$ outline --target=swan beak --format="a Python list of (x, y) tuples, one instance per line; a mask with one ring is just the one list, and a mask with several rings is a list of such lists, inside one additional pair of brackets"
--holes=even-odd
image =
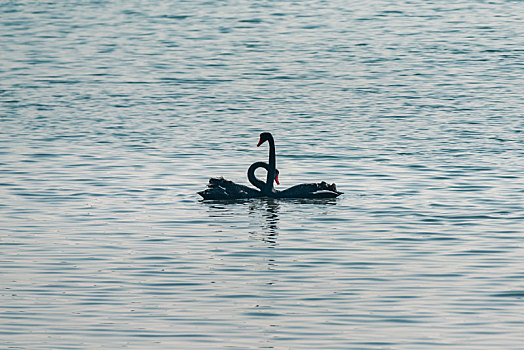
[(278, 176), (280, 175), (277, 174), (275, 178), (275, 181), (277, 185), (280, 185), (280, 182)]
[(262, 143), (263, 142), (261, 138), (260, 138), (258, 143), (257, 146), (258, 148)]

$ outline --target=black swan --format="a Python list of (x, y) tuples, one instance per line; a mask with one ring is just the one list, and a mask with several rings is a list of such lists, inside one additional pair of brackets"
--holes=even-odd
[[(254, 162), (249, 168), (247, 174), (249, 182), (260, 190), (257, 190), (241, 184), (237, 184), (232, 181), (224, 179), (223, 177), (210, 179), (207, 190), (197, 192), (205, 200), (225, 200), (244, 199), (255, 198), (264, 196), (262, 190), (266, 184), (263, 181), (258, 179), (255, 175), (255, 170), (259, 168), (265, 168), (269, 173), (270, 165), (263, 162)], [(276, 174), (273, 181), (279, 184), (278, 177), (279, 173), (278, 169), (273, 170)]]
[(261, 145), (267, 141), (269, 144), (269, 162), (267, 179), (262, 188), (261, 191), (264, 196), (275, 198), (334, 198), (342, 194), (342, 192), (337, 191), (335, 184), (329, 184), (323, 181), (319, 183), (312, 183), (296, 185), (282, 191), (275, 190), (273, 184), (277, 176), (276, 169), (276, 153), (274, 140), (272, 134), (267, 132), (260, 133), (260, 138), (257, 147)]

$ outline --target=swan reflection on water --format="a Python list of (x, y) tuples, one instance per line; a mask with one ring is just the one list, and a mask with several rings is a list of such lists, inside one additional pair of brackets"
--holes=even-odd
[[(319, 207), (319, 209), (323, 207), (337, 205), (338, 201), (334, 198), (314, 199), (288, 199), (284, 201), (272, 198), (263, 197), (259, 198), (246, 200), (210, 201), (201, 201), (201, 204), (208, 206), (208, 214), (210, 218), (232, 218), (245, 217), (248, 221), (249, 230), (250, 236), (258, 240), (268, 243), (272, 245), (276, 244), (277, 239), (280, 230), (279, 225), (281, 218), (287, 216), (286, 209), (282, 210), (283, 205), (292, 207), (304, 205)], [(234, 220), (237, 224), (240, 220)]]
[(250, 235), (255, 238), (271, 244), (272, 245), (276, 244), (279, 229), (278, 225), (279, 219), (279, 214), (280, 206), (278, 202), (271, 198), (267, 198), (259, 201), (261, 205), (257, 205), (254, 203), (249, 204), (248, 215), (258, 221), (261, 217), (263, 221), (259, 223), (261, 231), (255, 230), (250, 231)]
[(208, 213), (209, 217), (214, 219), (221, 218), (232, 218), (245, 217), (248, 222), (249, 231), (251, 236), (257, 239), (271, 244), (275, 244), (279, 229), (278, 225), (280, 205), (277, 201), (271, 198), (258, 198), (253, 200), (202, 201), (201, 203), (208, 206)]

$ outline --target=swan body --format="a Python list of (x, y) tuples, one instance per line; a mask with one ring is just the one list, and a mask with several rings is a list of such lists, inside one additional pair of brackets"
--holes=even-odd
[(243, 199), (260, 197), (261, 195), (260, 191), (256, 190), (244, 185), (238, 184), (232, 181), (219, 177), (221, 178), (211, 178), (209, 181), (208, 188), (203, 191), (197, 193), (205, 200), (226, 200)]
[[(246, 199), (262, 197), (263, 195), (260, 189), (266, 184), (263, 181), (258, 179), (255, 175), (255, 170), (261, 167), (269, 171), (269, 164), (262, 162), (254, 162), (249, 168), (247, 173), (248, 179), (255, 187), (260, 188), (257, 190), (252, 188), (223, 178), (223, 177), (210, 179), (206, 190), (197, 193), (206, 200), (225, 200)], [(276, 174), (274, 181), (279, 185), (278, 176), (279, 172), (276, 168)]]
[(323, 181), (319, 183), (300, 184), (293, 186), (287, 189), (280, 191), (275, 191), (274, 196), (276, 198), (314, 198), (318, 199), (323, 198), (334, 198), (344, 193), (337, 191), (335, 183), (329, 184)]

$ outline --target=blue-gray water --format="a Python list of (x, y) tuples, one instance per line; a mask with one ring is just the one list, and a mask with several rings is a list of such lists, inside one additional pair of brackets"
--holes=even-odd
[[(521, 349), (524, 342), (524, 79), (523, 1), (232, 1), (95, 1), (62, 2), (0, 2), (0, 347), (8, 349), (260, 349)], [(333, 181), (346, 194), (332, 201), (275, 201), (260, 199), (234, 203), (204, 203), (196, 195), (213, 175), (244, 183), (248, 164), (267, 160), (267, 146), (256, 148), (260, 131), (274, 132), (282, 188), (307, 181)]]

